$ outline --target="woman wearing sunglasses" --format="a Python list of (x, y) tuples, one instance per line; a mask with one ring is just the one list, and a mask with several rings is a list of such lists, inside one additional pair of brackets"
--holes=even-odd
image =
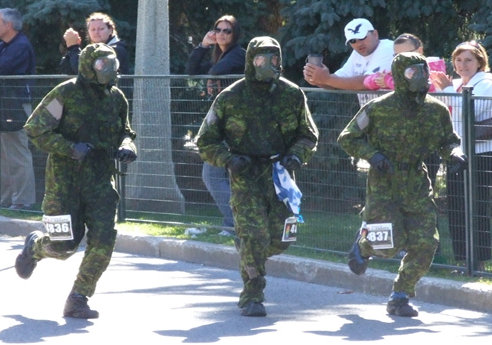
[[(186, 71), (189, 75), (204, 74), (215, 75), (238, 74), (243, 74), (245, 67), (245, 49), (238, 44), (238, 40), (240, 35), (240, 27), (236, 18), (231, 15), (224, 15), (216, 21), (213, 29), (206, 33), (201, 42), (198, 46), (194, 48), (189, 58)], [(232, 211), (229, 204), (230, 196), (230, 187), (227, 169), (213, 166), (205, 162), (203, 166), (202, 175), (202, 179), (207, 189), (210, 193), (221, 213), (223, 217), (222, 226), (230, 228), (234, 227)], [(209, 97), (213, 98), (232, 81), (223, 79), (217, 80), (209, 79), (207, 82), (207, 92)], [(233, 231), (227, 231), (224, 235), (233, 234)]]
[[(240, 27), (236, 18), (231, 15), (224, 15), (216, 21), (213, 29), (207, 32), (198, 46), (194, 48), (187, 63), (186, 72), (191, 75), (202, 74), (218, 75), (233, 74), (243, 74), (245, 65), (245, 49), (238, 44), (240, 33)], [(214, 88), (210, 80), (207, 86), (209, 95), (214, 96), (221, 90), (220, 85), (220, 80), (216, 80)]]

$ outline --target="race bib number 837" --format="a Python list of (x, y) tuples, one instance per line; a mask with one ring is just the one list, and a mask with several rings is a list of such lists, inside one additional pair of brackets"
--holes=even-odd
[(367, 238), (371, 243), (372, 247), (375, 249), (389, 249), (394, 247), (393, 238), (392, 223), (376, 223), (372, 224), (366, 224), (368, 232), (367, 234)]

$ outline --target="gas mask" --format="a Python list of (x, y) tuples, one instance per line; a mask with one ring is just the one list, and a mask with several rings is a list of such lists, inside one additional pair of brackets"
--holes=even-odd
[(115, 54), (111, 54), (111, 55), (100, 57), (95, 60), (93, 64), (93, 69), (96, 75), (97, 80), (99, 84), (106, 85), (116, 81), (117, 73), (119, 66), (119, 62)]
[(273, 53), (259, 53), (254, 56), (253, 61), (253, 65), (255, 69), (255, 77), (258, 81), (267, 82), (271, 81), (279, 76), (280, 72), (280, 68), (279, 67), (280, 63), (278, 55)]
[(411, 65), (404, 70), (404, 76), (408, 83), (408, 90), (412, 92), (427, 92), (430, 86), (429, 81), (429, 74), (427, 66), (423, 62), (418, 64)]

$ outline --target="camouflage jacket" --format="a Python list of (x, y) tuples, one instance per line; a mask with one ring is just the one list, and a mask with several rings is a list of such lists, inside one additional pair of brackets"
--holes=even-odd
[[(83, 81), (74, 78), (58, 85), (46, 95), (30, 116), (24, 127), (33, 144), (42, 150), (54, 155), (70, 159), (72, 152), (73, 144), (80, 142), (87, 142), (94, 146), (94, 150), (102, 150), (110, 154), (116, 152), (124, 137), (135, 138), (135, 133), (130, 127), (128, 120), (128, 104), (122, 92), (114, 86), (105, 90), (98, 90), (88, 85)], [(54, 117), (51, 110), (60, 106), (62, 109), (61, 118)]]
[(310, 113), (305, 95), (299, 87), (286, 79), (279, 76), (270, 83), (256, 81), (254, 77), (253, 57), (256, 53), (264, 50), (273, 51), (281, 56), (280, 47), (276, 41), (267, 37), (258, 37), (250, 42), (247, 48), (245, 77), (225, 89), (217, 96), (201, 126), (197, 142), (202, 159), (215, 166), (225, 166), (233, 154), (239, 154), (264, 158), (277, 154), (281, 155), (295, 154), (304, 162), (308, 161), (315, 151), (318, 139), (318, 131)]
[(344, 150), (351, 156), (368, 160), (377, 152), (384, 154), (393, 164), (403, 163), (417, 166), (432, 153), (437, 150), (443, 158), (448, 159), (452, 149), (460, 144), (460, 139), (453, 130), (448, 108), (441, 102), (428, 94), (425, 99), (425, 104), (420, 107), (415, 117), (406, 117), (401, 115), (401, 104), (397, 96), (392, 92), (367, 103), (355, 116), (338, 137), (338, 141)]
[(338, 140), (343, 149), (351, 156), (368, 160), (376, 153), (380, 152), (390, 160), (395, 167), (419, 168), (424, 160), (432, 153), (438, 151), (443, 159), (448, 159), (453, 148), (459, 146), (460, 139), (453, 129), (448, 108), (445, 104), (425, 92), (410, 92), (408, 83), (403, 76), (406, 68), (415, 64), (426, 63), (425, 58), (417, 54), (406, 53), (398, 55), (394, 60), (392, 67), (392, 71), (395, 81), (395, 91), (384, 95), (373, 100), (362, 107), (341, 133)]
[[(47, 186), (62, 183), (72, 183), (73, 177), (68, 175), (75, 173), (85, 173), (103, 178), (110, 177), (114, 171), (114, 158), (117, 150), (123, 142), (137, 152), (132, 140), (137, 136), (131, 128), (128, 119), (128, 103), (123, 93), (115, 86), (98, 84), (91, 67), (94, 60), (100, 54), (109, 54), (114, 52), (110, 47), (106, 46), (110, 51), (98, 48), (91, 53), (86, 51), (80, 61), (78, 77), (69, 80), (58, 85), (47, 94), (28, 119), (24, 127), (29, 138), (36, 147), (49, 153), (46, 178)], [(93, 148), (82, 162), (72, 159), (72, 153), (75, 143), (83, 142), (91, 144)]]

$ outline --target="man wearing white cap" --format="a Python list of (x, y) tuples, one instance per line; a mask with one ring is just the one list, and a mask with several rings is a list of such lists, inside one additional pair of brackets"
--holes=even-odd
[(309, 84), (325, 88), (330, 88), (352, 90), (365, 90), (366, 88), (363, 83), (365, 75), (391, 70), (391, 64), (393, 57), (393, 41), (386, 39), (379, 40), (378, 31), (376, 31), (370, 21), (364, 18), (355, 18), (346, 25), (344, 29), (346, 40), (346, 44), (350, 44), (353, 50), (346, 63), (338, 70), (334, 73), (330, 73), (329, 69), (324, 64), (320, 67), (310, 63), (305, 64), (303, 73), (305, 79)]

